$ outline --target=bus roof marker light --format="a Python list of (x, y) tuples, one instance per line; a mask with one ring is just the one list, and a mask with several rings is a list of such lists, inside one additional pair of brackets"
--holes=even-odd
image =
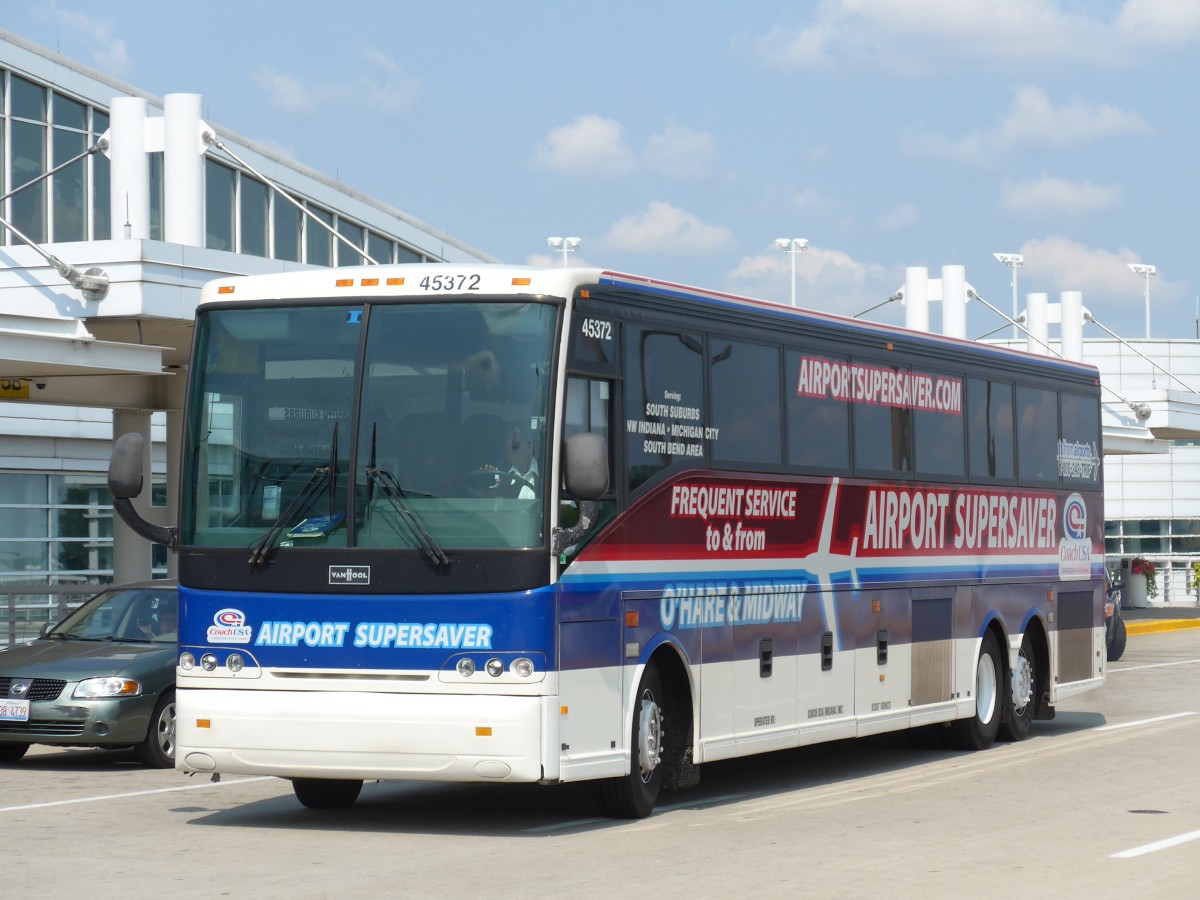
[(218, 294), (233, 294), (235, 291), (235, 286), (231, 285), (223, 285), (219, 286), (217, 290)]
[(475, 731), (476, 736), (483, 737), (488, 737), (492, 736), (492, 728), (489, 726), (476, 726)]
[(336, 287), (350, 287), (354, 286), (354, 279), (338, 279), (334, 281)]
[(531, 285), (531, 278), (527, 277), (515, 277), (511, 279), (511, 286), (527, 286)]
[(360, 284), (363, 286), (369, 286), (373, 287), (379, 285), (379, 278), (362, 278)]

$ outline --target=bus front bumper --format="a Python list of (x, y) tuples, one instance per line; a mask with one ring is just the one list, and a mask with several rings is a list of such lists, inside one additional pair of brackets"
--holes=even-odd
[(183, 771), (307, 778), (468, 782), (534, 782), (557, 780), (557, 745), (547, 741), (554, 719), (546, 714), (552, 704), (542, 697), (235, 690), (179, 690), (177, 698), (177, 768)]

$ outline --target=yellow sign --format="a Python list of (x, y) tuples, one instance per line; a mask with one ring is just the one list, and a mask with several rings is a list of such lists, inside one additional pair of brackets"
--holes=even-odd
[(30, 393), (30, 382), (20, 378), (0, 378), (0, 399), (29, 399)]

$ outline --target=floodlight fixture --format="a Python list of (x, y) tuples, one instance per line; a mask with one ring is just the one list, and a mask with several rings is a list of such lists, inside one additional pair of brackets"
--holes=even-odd
[(808, 249), (808, 240), (803, 238), (779, 238), (774, 241), (774, 246), (790, 254), (791, 260), (791, 306), (796, 307), (796, 255)]

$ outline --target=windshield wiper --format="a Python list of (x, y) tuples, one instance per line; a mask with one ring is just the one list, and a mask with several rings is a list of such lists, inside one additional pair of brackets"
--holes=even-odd
[(334, 422), (329, 465), (315, 468), (304, 486), (279, 516), (271, 528), (253, 547), (248, 561), (250, 565), (261, 565), (265, 563), (271, 550), (296, 512), (306, 508), (322, 487), (326, 487), (330, 492), (330, 505), (332, 511), (334, 500), (334, 486), (336, 482), (339, 423)]
[(370, 460), (365, 470), (368, 486), (368, 503), (373, 494), (375, 485), (378, 483), (384, 496), (396, 512), (399, 520), (403, 523), (418, 546), (437, 566), (449, 566), (451, 561), (435, 540), (425, 529), (416, 515), (408, 508), (403, 499), (405, 493), (398, 480), (392, 472), (376, 467), (376, 430), (373, 424)]

